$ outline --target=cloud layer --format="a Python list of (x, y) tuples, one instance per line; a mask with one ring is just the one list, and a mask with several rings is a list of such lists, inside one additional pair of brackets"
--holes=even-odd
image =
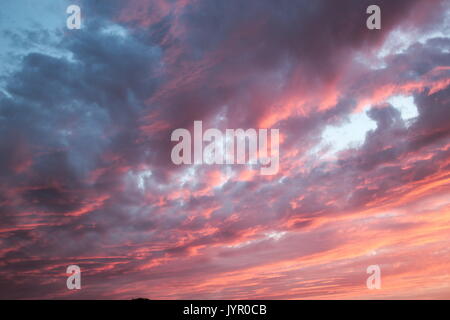
[[(81, 30), (66, 30), (63, 14), (56, 29), (42, 22), (36, 29), (5, 27), (0, 31), (12, 46), (0, 58), (6, 62), (0, 78), (0, 298), (97, 298), (270, 299), (449, 298), (450, 134), (450, 9), (447, 1), (295, 1), (136, 0), (132, 1), (78, 1), (84, 22)], [(219, 128), (276, 128), (280, 130), (280, 170), (276, 176), (261, 176), (258, 169), (247, 166), (176, 166), (170, 161), (170, 133), (177, 128), (192, 129), (194, 120), (203, 120), (204, 126)], [(364, 138), (335, 151), (332, 146), (347, 140), (338, 134), (324, 142), (324, 129), (349, 125), (355, 114), (366, 117), (355, 125), (365, 128)], [(382, 8), (382, 30), (367, 30), (365, 8), (375, 2)], [(82, 290), (70, 291), (66, 289), (66, 268), (73, 263), (82, 269)], [(388, 102), (392, 97), (411, 97), (418, 116), (405, 120), (399, 107)], [(366, 289), (366, 267), (378, 264), (382, 271), (382, 290)], [(371, 130), (365, 121), (375, 124)]]

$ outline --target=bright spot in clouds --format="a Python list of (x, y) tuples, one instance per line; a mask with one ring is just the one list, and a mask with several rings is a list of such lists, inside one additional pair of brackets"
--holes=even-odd
[[(326, 154), (328, 155), (332, 155), (345, 149), (357, 147), (363, 144), (367, 133), (368, 132), (377, 128), (377, 123), (367, 115), (367, 111), (371, 108), (368, 106), (362, 112), (351, 114), (344, 123), (326, 126), (322, 133), (322, 142), (314, 149), (314, 153), (324, 149), (329, 148)], [(400, 112), (403, 120), (408, 123), (419, 115), (417, 107), (412, 96), (400, 96), (394, 96), (388, 99), (387, 102)]]
[(123, 27), (119, 25), (115, 24), (111, 24), (101, 30), (102, 33), (109, 34), (121, 37), (125, 37), (128, 35), (128, 31)]
[(278, 240), (285, 236), (287, 232), (283, 231), (281, 232), (273, 231), (265, 234), (267, 238), (275, 240)]
[(351, 114), (348, 118), (347, 121), (339, 125), (330, 125), (326, 127), (322, 134), (322, 141), (319, 146), (319, 150), (325, 147), (330, 147), (328, 153), (335, 153), (350, 147), (357, 147), (363, 143), (367, 132), (371, 130), (375, 130), (377, 127), (376, 122), (367, 115), (368, 108), (365, 108), (363, 112)]
[(150, 170), (143, 170), (137, 174), (137, 185), (139, 189), (144, 190), (145, 188), (145, 182), (146, 178), (148, 178), (152, 175), (152, 171)]
[(415, 118), (419, 115), (417, 107), (414, 102), (414, 98), (411, 96), (394, 96), (389, 99), (388, 102), (401, 113), (401, 116), (404, 121), (407, 121)]

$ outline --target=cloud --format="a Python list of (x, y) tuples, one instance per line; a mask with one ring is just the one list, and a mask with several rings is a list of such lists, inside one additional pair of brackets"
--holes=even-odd
[[(41, 28), (31, 32), (8, 32), (26, 45), (50, 34), (54, 37), (41, 49), (14, 47), (17, 69), (2, 75), (0, 95), (0, 298), (129, 298), (139, 296), (154, 298), (269, 298), (446, 297), (441, 284), (446, 278), (448, 237), (450, 128), (449, 123), (449, 38), (432, 34), (448, 25), (448, 8), (444, 1), (376, 1), (383, 9), (382, 31), (370, 32), (365, 27), (367, 1), (297, 1), (158, 1), (104, 2), (80, 1), (85, 18), (82, 29), (66, 31)], [(280, 128), (280, 172), (274, 176), (262, 176), (245, 166), (176, 166), (170, 162), (170, 133), (177, 128), (192, 129), (193, 120), (202, 120), (206, 126), (221, 128)], [(363, 128), (358, 144), (348, 145), (338, 133), (333, 136), (341, 147), (329, 158), (330, 141), (322, 141), (327, 128), (341, 126), (364, 114), (375, 126)], [(381, 264), (387, 289), (381, 293), (366, 292), (365, 271), (369, 264)], [(64, 289), (66, 267), (71, 264), (81, 265), (83, 289), (75, 293)], [(387, 48), (392, 35), (408, 31), (427, 40), (408, 42), (404, 49)], [(408, 120), (394, 98), (402, 95), (417, 107), (417, 113)], [(411, 283), (402, 280), (404, 275), (410, 275)]]

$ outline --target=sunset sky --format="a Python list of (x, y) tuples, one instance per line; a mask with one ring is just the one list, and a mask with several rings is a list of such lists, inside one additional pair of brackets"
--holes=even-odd
[[(0, 299), (129, 299), (139, 297), (154, 299), (450, 299), (450, 0), (129, 0), (19, 0), (0, 3)], [(258, 167), (247, 165), (174, 165), (171, 160), (171, 133), (178, 128), (192, 129), (194, 121), (202, 121), (205, 128), (279, 128), (279, 171), (274, 175), (261, 175)], [(374, 3), (381, 7), (381, 30), (368, 30), (366, 8)], [(81, 7), (81, 29), (66, 29), (67, 7), (73, 3)], [(81, 267), (81, 290), (68, 290), (66, 269), (70, 264)], [(380, 267), (382, 289), (368, 290), (366, 269), (373, 264)]]

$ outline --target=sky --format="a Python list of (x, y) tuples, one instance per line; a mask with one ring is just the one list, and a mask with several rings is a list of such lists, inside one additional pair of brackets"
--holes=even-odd
[[(136, 0), (124, 1), (60, 0), (19, 0), (0, 3), (0, 299), (128, 299), (140, 297), (154, 299), (450, 299), (450, 2), (445, 0), (327, 0)], [(175, 165), (171, 160), (171, 134), (177, 127), (192, 130), (194, 121), (202, 121), (205, 128), (271, 128), (280, 130), (279, 169), (275, 175), (261, 175), (257, 167), (246, 165)], [(374, 3), (381, 8), (381, 30), (368, 30), (366, 8)], [(69, 290), (66, 285), (68, 265), (78, 265), (81, 270), (81, 290)], [(67, 29), (67, 7), (73, 3), (81, 8), (81, 29)], [(381, 269), (381, 289), (367, 288), (367, 267), (375, 265)]]

